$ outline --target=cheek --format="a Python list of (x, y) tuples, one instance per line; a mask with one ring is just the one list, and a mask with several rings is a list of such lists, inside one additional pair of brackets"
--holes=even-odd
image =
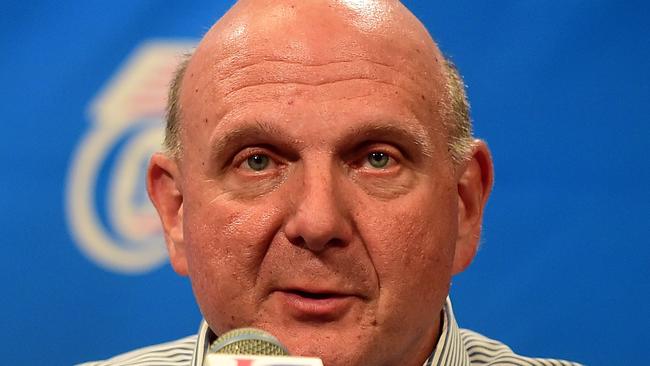
[[(366, 216), (376, 218), (360, 226), (364, 232), (368, 249), (379, 278), (382, 306), (389, 308), (397, 306), (409, 307), (421, 316), (423, 312), (430, 311), (432, 301), (437, 301), (446, 296), (451, 274), (451, 268), (457, 232), (456, 205), (452, 191), (448, 194), (435, 195), (433, 200), (430, 195), (410, 195), (401, 199), (376, 206), (377, 214)], [(415, 302), (404, 299), (420, 299)]]
[(402, 282), (413, 280), (433, 274), (445, 275), (452, 261), (456, 236), (453, 229), (454, 220), (437, 220), (437, 222), (425, 221), (428, 217), (420, 213), (416, 213), (408, 211), (394, 212), (395, 216), (387, 218), (391, 222), (377, 223), (386, 229), (376, 233), (376, 239), (371, 241), (377, 244), (369, 248), (370, 255), (376, 263), (378, 274), (382, 280), (388, 280)]
[(192, 191), (201, 193), (185, 198), (184, 217), (184, 236), (191, 266), (198, 266), (204, 264), (218, 271), (215, 265), (238, 266), (240, 271), (255, 269), (264, 254), (268, 240), (274, 233), (278, 208), (267, 200), (257, 199), (255, 203), (238, 201), (233, 199), (226, 194), (220, 194), (217, 189), (206, 189), (202, 187), (193, 187)]
[[(254, 289), (260, 265), (264, 257), (270, 238), (275, 233), (274, 210), (264, 207), (238, 204), (237, 202), (222, 200), (214, 197), (192, 197), (185, 202), (210, 202), (206, 204), (187, 205), (184, 209), (184, 237), (190, 277), (195, 295), (205, 317), (216, 327), (223, 329), (232, 328), (231, 324), (241, 324), (249, 322), (249, 318), (255, 313), (256, 295)], [(237, 304), (238, 309), (231, 309), (232, 304)]]
[(415, 192), (391, 201), (381, 202), (367, 202), (363, 204), (368, 209), (358, 216), (361, 221), (363, 217), (370, 218), (364, 225), (366, 234), (375, 236), (380, 243), (375, 249), (377, 254), (393, 260), (400, 265), (408, 265), (412, 261), (427, 263), (439, 259), (448, 257), (453, 251), (457, 234), (457, 199), (452, 189), (438, 189), (442, 191), (432, 195), (431, 191)]

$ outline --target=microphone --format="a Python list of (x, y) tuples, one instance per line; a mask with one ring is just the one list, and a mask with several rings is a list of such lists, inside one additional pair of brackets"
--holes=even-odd
[(255, 328), (238, 328), (225, 333), (218, 338), (210, 347), (206, 356), (205, 362), (206, 366), (323, 366), (322, 362), (319, 358), (303, 357), (294, 357), (290, 356), (288, 350), (271, 334)]

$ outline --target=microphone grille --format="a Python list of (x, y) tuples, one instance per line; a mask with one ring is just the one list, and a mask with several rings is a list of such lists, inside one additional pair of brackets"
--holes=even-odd
[(261, 330), (254, 328), (239, 328), (227, 332), (220, 336), (210, 347), (209, 352), (213, 353), (224, 354), (255, 355), (278, 356), (288, 356), (289, 352), (279, 341), (279, 340), (270, 334)]

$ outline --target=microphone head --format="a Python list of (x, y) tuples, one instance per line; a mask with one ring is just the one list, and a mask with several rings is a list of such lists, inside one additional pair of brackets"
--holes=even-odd
[(239, 328), (227, 332), (220, 336), (211, 346), (209, 350), (210, 353), (225, 354), (248, 355), (281, 356), (288, 356), (289, 352), (279, 341), (279, 340), (270, 334), (261, 330), (254, 328)]

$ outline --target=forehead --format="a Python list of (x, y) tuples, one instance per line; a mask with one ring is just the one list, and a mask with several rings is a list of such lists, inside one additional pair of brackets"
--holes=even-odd
[[(248, 65), (265, 60), (276, 60), (294, 64), (314, 65), (365, 60), (393, 67), (431, 86), (439, 86), (441, 82), (443, 60), (440, 52), (424, 27), (409, 11), (398, 2), (380, 1), (331, 1), (311, 0), (307, 2), (275, 2), (245, 1), (239, 2), (209, 30), (198, 47), (188, 67), (188, 73), (196, 83), (213, 84), (215, 80), (229, 76), (236, 71), (242, 71)], [(279, 69), (275, 72), (288, 74), (290, 70)]]
[[(393, 3), (365, 11), (350, 6), (324, 7), (295, 4), (276, 4), (264, 7), (257, 2), (239, 3), (210, 30), (197, 49), (186, 71), (181, 92), (181, 104), (183, 108), (183, 119), (188, 123), (199, 121), (218, 121), (235, 107), (254, 100), (272, 101), (288, 95), (302, 94), (309, 87), (318, 87), (309, 98), (313, 100), (350, 96), (371, 92), (380, 84), (392, 87), (409, 99), (416, 114), (420, 114), (422, 119), (439, 117), (438, 112), (443, 104), (444, 86), (441, 55), (426, 31), (412, 15)], [(355, 88), (336, 88), (333, 84), (355, 80), (360, 81)], [(362, 80), (368, 82), (364, 91)]]

